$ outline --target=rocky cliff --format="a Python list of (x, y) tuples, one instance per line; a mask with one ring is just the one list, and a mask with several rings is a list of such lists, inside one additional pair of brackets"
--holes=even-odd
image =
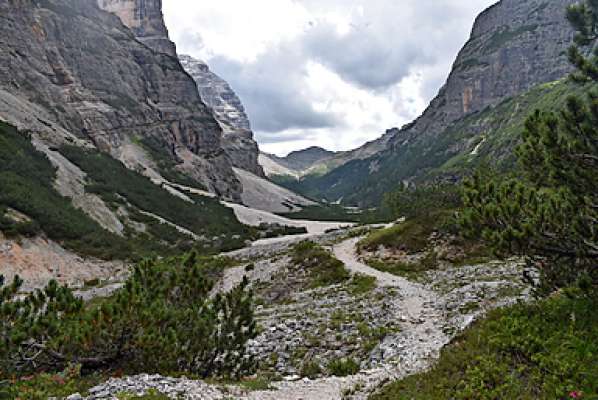
[(258, 162), (259, 149), (257, 144), (253, 138), (250, 123), (240, 99), (226, 81), (211, 71), (206, 63), (185, 55), (180, 55), (180, 60), (183, 67), (192, 76), (196, 83), (202, 100), (211, 108), (223, 131), (222, 146), (229, 155), (234, 166), (260, 176), (265, 176), (262, 168)]
[(482, 13), (475, 21), (470, 38), (458, 55), (445, 85), (420, 118), (408, 129), (396, 137), (400, 143), (407, 136), (416, 136), (422, 134), (438, 134), (452, 122), (496, 104), (507, 98), (521, 93), (541, 83), (553, 81), (562, 78), (572, 70), (565, 52), (572, 42), (573, 32), (565, 18), (565, 11), (567, 6), (576, 2), (576, 0), (502, 0)]
[[(470, 38), (458, 55), (446, 83), (420, 118), (402, 129), (394, 131), (383, 150), (364, 160), (353, 160), (322, 177), (301, 182), (301, 191), (310, 195), (336, 200), (342, 198), (345, 202), (366, 205), (378, 203), (385, 191), (391, 190), (402, 181), (411, 181), (436, 173), (449, 161), (466, 169), (471, 168), (469, 155), (482, 155), (492, 162), (509, 154), (517, 141), (516, 137), (503, 137), (500, 128), (515, 122), (510, 115), (493, 113), (494, 121), (477, 118), (482, 111), (497, 108), (506, 100), (523, 95), (538, 85), (561, 79), (572, 70), (565, 53), (572, 40), (573, 32), (565, 18), (565, 8), (576, 0), (502, 0), (482, 13), (476, 20)], [(520, 102), (510, 111), (519, 113), (517, 123), (531, 110), (529, 103)]]
[[(221, 145), (221, 129), (208, 107), (201, 101), (195, 84), (174, 56), (174, 45), (167, 45), (167, 33), (161, 18), (160, 1), (100, 1), (101, 5), (119, 14), (120, 18), (99, 8), (96, 0), (82, 0), (74, 2), (66, 0), (12, 0), (0, 2), (0, 13), (3, 19), (0, 30), (0, 118), (24, 130), (31, 131), (46, 144), (52, 146), (73, 143), (107, 152), (130, 167), (155, 178), (162, 172), (153, 160), (148, 160), (145, 144), (150, 143), (163, 162), (216, 194), (236, 200), (240, 199), (241, 186)], [(121, 20), (132, 27), (134, 33), (122, 24)], [(146, 45), (136, 40), (137, 35)]]
[(173, 42), (170, 41), (162, 12), (162, 0), (98, 0), (99, 7), (114, 14), (118, 15), (122, 22), (133, 31), (137, 39), (156, 51), (166, 53), (176, 58), (176, 48)]

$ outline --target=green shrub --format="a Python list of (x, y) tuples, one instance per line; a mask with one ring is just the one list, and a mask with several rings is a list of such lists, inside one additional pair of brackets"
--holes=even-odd
[(316, 378), (322, 374), (322, 369), (320, 365), (316, 362), (312, 360), (308, 361), (303, 364), (301, 369), (300, 374), (302, 377), (306, 377), (311, 379), (315, 379)]
[(17, 278), (9, 285), (0, 284), (0, 379), (15, 375), (20, 376), (37, 372), (54, 372), (62, 370), (70, 363), (81, 364), (85, 371), (96, 371), (107, 367), (122, 368), (132, 372), (162, 373), (176, 371), (188, 372), (203, 376), (238, 376), (253, 371), (253, 360), (245, 352), (246, 341), (255, 337), (252, 294), (247, 289), (247, 280), (227, 294), (209, 297), (213, 285), (206, 275), (213, 266), (201, 262), (201, 258), (192, 253), (188, 256), (158, 261), (148, 260), (137, 265), (124, 287), (110, 298), (85, 306), (68, 288), (59, 286), (52, 280), (44, 290), (39, 290), (23, 298), (16, 297), (23, 282)]
[(376, 278), (374, 277), (361, 274), (355, 274), (352, 279), (350, 283), (349, 289), (353, 295), (358, 295), (368, 293), (375, 289), (377, 285), (376, 284)]
[(220, 204), (217, 199), (186, 193), (196, 204), (191, 203), (172, 195), (166, 190), (156, 185), (148, 178), (128, 169), (120, 162), (107, 155), (97, 151), (91, 152), (75, 146), (66, 146), (59, 149), (62, 154), (88, 174), (89, 178), (94, 182), (94, 190), (107, 201), (113, 200), (115, 193), (125, 199), (139, 210), (155, 214), (177, 225), (185, 228), (199, 235), (204, 234), (209, 236), (222, 235), (230, 236), (237, 235), (245, 237), (249, 234), (249, 229), (239, 223), (232, 210)]
[(343, 263), (334, 257), (327, 251), (315, 243), (310, 241), (303, 241), (296, 245), (292, 251), (292, 262), (296, 265), (306, 268), (310, 276), (311, 284), (311, 288), (323, 287), (343, 283), (350, 279), (350, 275)]
[(8, 218), (0, 216), (0, 229), (8, 234), (31, 236), (42, 231), (50, 238), (79, 253), (104, 258), (127, 258), (131, 252), (129, 245), (119, 237), (105, 230), (82, 211), (74, 208), (69, 199), (61, 196), (53, 186), (56, 175), (54, 168), (45, 155), (34, 148), (29, 138), (18, 133), (14, 127), (0, 122), (0, 181), (0, 207), (9, 207), (26, 215), (33, 220), (29, 223), (14, 223)]
[(360, 371), (360, 367), (358, 363), (354, 360), (350, 358), (342, 359), (334, 360), (329, 363), (327, 367), (328, 371), (331, 375), (336, 376), (342, 377), (356, 374)]

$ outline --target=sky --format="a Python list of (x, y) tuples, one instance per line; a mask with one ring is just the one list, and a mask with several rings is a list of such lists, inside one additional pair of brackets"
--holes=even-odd
[(281, 155), (311, 146), (318, 146), (337, 151), (353, 149), (380, 136), (389, 128), (400, 127), (418, 117), (445, 82), (455, 57), (468, 38), (476, 16), (496, 0), (182, 0), (163, 0), (163, 8), (171, 39), (176, 43), (179, 54), (187, 54), (207, 62), (213, 71), (229, 82), (244, 104), (259, 146), (264, 151)]

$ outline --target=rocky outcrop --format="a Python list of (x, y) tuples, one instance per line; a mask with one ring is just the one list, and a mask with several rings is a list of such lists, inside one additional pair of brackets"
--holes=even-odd
[(133, 31), (137, 39), (156, 51), (168, 54), (176, 58), (176, 47), (174, 43), (170, 41), (162, 12), (162, 0), (98, 0), (99, 7), (103, 9), (119, 16), (124, 25)]
[(211, 71), (206, 63), (185, 55), (180, 55), (180, 60), (183, 67), (192, 76), (196, 83), (202, 100), (211, 108), (223, 131), (222, 146), (230, 157), (234, 166), (245, 170), (259, 176), (265, 176), (262, 168), (258, 162), (259, 149), (257, 144), (253, 138), (250, 123), (240, 99), (232, 89), (227, 82)]
[(503, 0), (483, 12), (475, 21), (470, 38), (458, 55), (445, 85), (416, 123), (396, 137), (400, 142), (406, 137), (423, 134), (438, 135), (452, 122), (496, 104), (507, 98), (523, 92), (541, 83), (557, 80), (568, 74), (572, 69), (565, 52), (572, 42), (573, 32), (565, 17), (566, 8), (577, 0)]
[[(103, 5), (119, 14), (121, 19), (99, 8), (96, 0), (48, 0), (43, 2), (23, 0), (0, 2), (0, 13), (3, 17), (0, 34), (0, 118), (24, 130), (32, 131), (50, 146), (74, 143), (107, 152), (121, 159), (124, 143), (138, 143), (150, 138), (161, 146), (166, 157), (171, 159), (178, 169), (216, 194), (240, 201), (241, 186), (221, 145), (221, 129), (208, 107), (201, 101), (194, 82), (172, 55), (174, 50), (164, 44), (168, 37), (159, 11), (160, 1), (104, 1)], [(121, 20), (132, 26), (133, 32), (123, 25)], [(136, 34), (146, 45), (136, 40)], [(135, 166), (143, 171), (143, 164)]]

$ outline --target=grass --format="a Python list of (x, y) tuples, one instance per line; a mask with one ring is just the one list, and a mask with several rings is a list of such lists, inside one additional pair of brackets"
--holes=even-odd
[(371, 400), (409, 399), (414, 400), (442, 400), (446, 399), (463, 400), (477, 399), (482, 400), (507, 399), (538, 400), (571, 399), (574, 392), (582, 393), (582, 399), (598, 399), (598, 315), (595, 310), (598, 300), (580, 297), (574, 298), (561, 295), (532, 304), (522, 304), (490, 313), (488, 318), (475, 324), (458, 337), (443, 351), (439, 361), (430, 371), (412, 376), (384, 387), (378, 394), (372, 396)]
[(430, 267), (424, 263), (414, 262), (416, 263), (396, 262), (387, 262), (372, 258), (367, 260), (366, 261), (369, 266), (380, 271), (389, 273), (398, 276), (417, 281), (422, 277), (425, 272), (435, 269), (435, 267)]
[(303, 241), (295, 246), (292, 250), (292, 263), (306, 269), (310, 278), (309, 288), (325, 287), (346, 282), (350, 279), (350, 274), (346, 269), (343, 263), (334, 257), (322, 247), (311, 241)]
[(79, 393), (84, 396), (88, 394), (89, 389), (106, 380), (108, 376), (97, 374), (81, 376), (78, 373), (71, 375), (67, 372), (55, 374), (40, 374), (33, 376), (16, 379), (9, 381), (5, 391), (6, 397), (2, 397), (2, 387), (0, 383), (0, 399), (41, 400), (46, 400), (51, 397), (64, 398), (74, 393)]
[(349, 290), (351, 294), (356, 295), (360, 295), (368, 293), (375, 289), (377, 287), (376, 283), (376, 279), (375, 277), (359, 274), (354, 275), (349, 284)]
[(442, 227), (442, 219), (446, 218), (447, 212), (443, 211), (439, 212), (432, 212), (427, 215), (416, 218), (410, 219), (402, 223), (394, 225), (388, 228), (373, 231), (365, 238), (358, 243), (359, 249), (370, 251), (376, 251), (381, 245), (389, 249), (398, 250), (402, 250), (408, 253), (418, 253), (427, 249), (430, 235)]
[(120, 400), (167, 400), (171, 399), (168, 396), (153, 389), (151, 389), (145, 394), (140, 396), (124, 392), (125, 393), (119, 393), (116, 397)]
[(328, 364), (327, 369), (330, 375), (335, 376), (343, 377), (356, 374), (359, 372), (360, 368), (359, 364), (354, 360), (350, 358), (342, 359), (333, 360)]

